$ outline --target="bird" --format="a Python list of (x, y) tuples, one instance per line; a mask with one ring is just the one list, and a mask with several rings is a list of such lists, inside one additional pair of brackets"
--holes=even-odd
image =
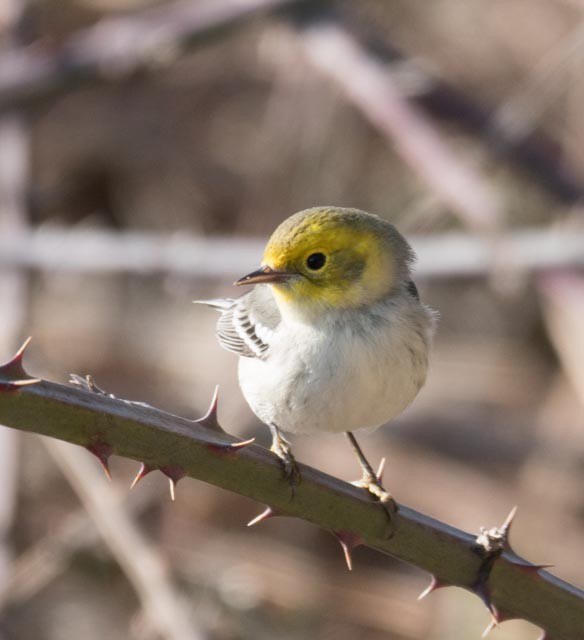
[(287, 434), (346, 433), (362, 469), (362, 479), (354, 483), (364, 488), (383, 503), (390, 518), (399, 509), (366, 458), (353, 432), (360, 429), (374, 430), (397, 416), (413, 401), (426, 380), (430, 348), (438, 314), (422, 302), (411, 276), (415, 255), (407, 241), (392, 224), (379, 216), (356, 209), (321, 205), (297, 213), (284, 220), (270, 236), (259, 268), (237, 280), (234, 285), (254, 287), (242, 297), (199, 301), (220, 311), (215, 333), (221, 346), (239, 357), (238, 374), (241, 391), (254, 414), (271, 429), (272, 449), (282, 464), (285, 475), (293, 486), (301, 480)]

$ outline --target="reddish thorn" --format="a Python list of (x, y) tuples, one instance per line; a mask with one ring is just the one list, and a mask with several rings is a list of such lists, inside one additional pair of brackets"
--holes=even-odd
[(267, 507), (266, 509), (257, 516), (248, 522), (246, 526), (250, 527), (260, 523), (277, 515), (278, 515), (271, 507)]
[(218, 400), (219, 386), (217, 385), (214, 391), (209, 408), (204, 416), (194, 421), (206, 427), (220, 432), (224, 432), (218, 421)]
[(505, 617), (501, 610), (493, 604), (491, 603), (488, 607), (492, 617), (492, 622), (493, 620), (495, 626), (502, 622), (505, 618)]
[(504, 609), (502, 609), (494, 605), (492, 605), (490, 609), (491, 614), (493, 623), (493, 627), (505, 621), (513, 619), (517, 617), (516, 614)]
[(490, 595), (488, 588), (484, 582), (480, 580), (475, 586), (473, 590), (477, 596), (481, 599), (491, 614), (494, 620), (498, 622), (499, 618), (499, 614), (497, 609), (493, 603), (491, 602)]
[(511, 560), (511, 563), (515, 566), (520, 570), (528, 574), (532, 574), (534, 575), (538, 574), (540, 570), (548, 569), (554, 566), (553, 564), (533, 564), (527, 561), (515, 561)]
[(134, 488), (146, 475), (150, 473), (154, 469), (143, 463), (141, 463), (141, 467), (133, 480), (130, 486), (130, 490)]
[(170, 492), (171, 500), (175, 502), (175, 492), (177, 483), (181, 479), (186, 476), (186, 472), (180, 467), (175, 465), (168, 465), (160, 468), (160, 470), (168, 477), (170, 486)]
[(111, 481), (111, 476), (109, 466), (109, 458), (113, 452), (113, 447), (105, 442), (98, 442), (85, 446), (91, 453), (97, 457), (101, 464), (107, 479)]
[(376, 475), (378, 482), (383, 485), (383, 474), (386, 462), (386, 458), (384, 457), (383, 457), (380, 462)]
[(431, 577), (431, 581), (429, 585), (418, 597), (418, 601), (423, 599), (438, 589), (448, 586), (450, 586), (440, 581), (436, 576), (432, 575)]
[(14, 385), (22, 386), (24, 384), (32, 384), (38, 380), (32, 378), (25, 370), (23, 364), (23, 358), (26, 350), (32, 338), (28, 337), (12, 358), (0, 366), (0, 374), (14, 380)]
[(352, 571), (352, 559), (351, 554), (353, 549), (363, 544), (363, 541), (361, 537), (350, 531), (343, 530), (332, 532), (339, 542), (342, 548), (348, 570)]

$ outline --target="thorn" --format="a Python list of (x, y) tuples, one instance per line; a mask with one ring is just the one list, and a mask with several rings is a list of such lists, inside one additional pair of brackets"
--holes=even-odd
[(383, 485), (383, 474), (386, 462), (386, 458), (384, 457), (383, 457), (380, 462), (376, 474), (377, 479), (380, 484)]
[(497, 623), (493, 618), (481, 635), (482, 638), (485, 638), (497, 625)]
[(16, 380), (9, 382), (0, 382), (0, 392), (9, 392), (18, 391), (22, 387), (39, 383), (42, 380), (33, 378), (31, 378), (24, 380)]
[(87, 450), (97, 457), (103, 469), (107, 479), (111, 482), (111, 475), (109, 467), (109, 458), (113, 452), (113, 448), (108, 444), (104, 442), (97, 442), (85, 446)]
[(32, 378), (25, 370), (23, 364), (23, 358), (26, 350), (31, 341), (32, 337), (29, 336), (11, 359), (0, 366), (0, 375), (7, 377), (11, 382), (12, 386), (23, 386), (27, 384), (33, 384), (41, 380)]
[(219, 385), (217, 385), (214, 390), (214, 391), (209, 408), (204, 416), (194, 421), (208, 428), (224, 433), (223, 429), (220, 425), (218, 419), (218, 401)]
[(431, 577), (431, 581), (429, 585), (418, 597), (418, 601), (423, 599), (438, 589), (448, 586), (450, 586), (440, 581), (436, 576), (432, 575)]
[(491, 602), (490, 595), (488, 588), (485, 582), (481, 579), (474, 585), (473, 590), (476, 595), (481, 599), (495, 621), (498, 622), (499, 620), (499, 614), (494, 604)]
[(520, 558), (519, 557), (519, 561), (514, 560), (510, 560), (511, 564), (512, 564), (521, 570), (529, 574), (538, 574), (540, 570), (550, 569), (556, 565), (550, 564), (533, 564)]
[(352, 571), (352, 558), (351, 554), (353, 549), (363, 544), (363, 541), (360, 536), (352, 532), (342, 530), (332, 532), (339, 542), (342, 548), (347, 567), (349, 571)]
[(220, 454), (231, 453), (236, 453), (240, 450), (250, 445), (255, 442), (255, 436), (247, 440), (228, 443), (207, 443), (206, 447), (207, 446), (210, 450)]
[(264, 511), (248, 522), (246, 526), (249, 527), (253, 526), (278, 515), (271, 507), (267, 507)]
[(169, 479), (171, 501), (175, 501), (176, 493), (176, 486), (181, 479), (186, 476), (186, 472), (180, 467), (175, 465), (168, 465), (160, 468), (160, 469)]
[(141, 466), (138, 472), (134, 478), (130, 486), (130, 490), (134, 488), (146, 475), (150, 473), (154, 469), (143, 463), (141, 463)]
[(509, 541), (510, 530), (518, 510), (518, 506), (516, 504), (511, 510), (508, 515), (506, 519), (500, 529), (503, 535), (503, 544), (506, 551), (512, 551)]
[(255, 441), (255, 437), (252, 437), (252, 438), (245, 440), (232, 443), (225, 445), (225, 448), (231, 450), (235, 450), (244, 448), (254, 443)]
[(175, 500), (175, 494), (176, 486), (177, 482), (172, 478), (169, 478), (169, 487), (171, 500), (174, 502)]

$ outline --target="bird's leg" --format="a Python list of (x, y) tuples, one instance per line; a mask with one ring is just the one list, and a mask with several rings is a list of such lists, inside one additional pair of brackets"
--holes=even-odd
[(295, 459), (292, 453), (290, 444), (277, 426), (273, 424), (268, 424), (272, 435), (272, 444), (270, 449), (279, 459), (283, 467), (285, 476), (293, 490), (296, 485), (300, 482), (300, 473)]
[(359, 460), (360, 465), (362, 469), (362, 479), (353, 483), (356, 486), (366, 489), (382, 503), (383, 507), (386, 512), (391, 523), (393, 523), (393, 515), (398, 511), (398, 506), (390, 493), (385, 490), (381, 483), (381, 481), (374, 472), (352, 432), (345, 432)]

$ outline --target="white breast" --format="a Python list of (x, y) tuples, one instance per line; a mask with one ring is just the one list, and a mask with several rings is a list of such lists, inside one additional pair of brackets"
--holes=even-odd
[(273, 334), (268, 357), (264, 360), (240, 357), (239, 371), (240, 383), (245, 397), (255, 414), (265, 423), (271, 423), (286, 431), (294, 433), (340, 432), (380, 426), (400, 413), (414, 399), (425, 380), (427, 368), (427, 352), (433, 324), (431, 311), (419, 303), (406, 299), (401, 304), (396, 300), (385, 302), (367, 316), (359, 312), (316, 325), (282, 323)]

